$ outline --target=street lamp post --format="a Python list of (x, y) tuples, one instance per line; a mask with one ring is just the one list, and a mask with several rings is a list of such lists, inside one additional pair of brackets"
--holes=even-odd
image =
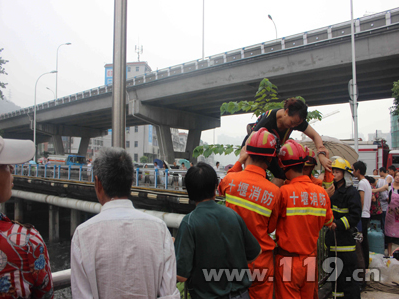
[(45, 88), (47, 89), (53, 93), (54, 99), (56, 99), (55, 94), (53, 91), (54, 90), (52, 90), (48, 87)]
[(37, 84), (40, 78), (45, 75), (48, 74), (57, 73), (57, 71), (50, 71), (52, 72), (47, 72), (39, 76), (39, 77), (36, 82), (35, 87), (34, 104), (34, 133), (33, 140), (35, 147), (34, 161), (36, 161), (36, 151), (37, 153), (36, 144), (36, 122), (37, 124), (36, 115), (36, 108), (37, 110), (36, 101), (36, 96)]
[(58, 52), (60, 47), (64, 45), (71, 45), (71, 43), (66, 43), (59, 45), (57, 49), (56, 60), (56, 83), (55, 96), (55, 100), (57, 100), (58, 94)]
[(269, 13), (268, 17), (273, 23), (275, 28), (276, 36), (276, 41), (277, 39), (277, 29), (275, 23), (270, 14)]

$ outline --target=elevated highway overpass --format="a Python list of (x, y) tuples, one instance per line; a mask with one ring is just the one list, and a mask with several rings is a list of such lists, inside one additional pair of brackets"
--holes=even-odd
[[(352, 78), (350, 21), (267, 42), (234, 50), (164, 69), (127, 80), (127, 111), (126, 126), (152, 124), (157, 126), (161, 151), (169, 161), (173, 161), (173, 151), (169, 127), (189, 129), (187, 155), (199, 142), (201, 131), (220, 126), (220, 107), (223, 102), (231, 101), (252, 100), (260, 81), (266, 77), (279, 87), (279, 97), (283, 99), (299, 95), (303, 96), (310, 106), (349, 102), (348, 81)], [(357, 19), (355, 25), (356, 54), (359, 101), (382, 99), (391, 97), (392, 83), (399, 79), (399, 8), (393, 10)], [(103, 135), (106, 129), (112, 128), (112, 85), (98, 87), (38, 105), (37, 117), (38, 129), (38, 141), (44, 141), (51, 137), (72, 136), (79, 136), (83, 138), (82, 152), (87, 148), (88, 138)], [(0, 124), (4, 137), (25, 138), (32, 138), (31, 121), (34, 107), (29, 107), (11, 113), (0, 115)]]

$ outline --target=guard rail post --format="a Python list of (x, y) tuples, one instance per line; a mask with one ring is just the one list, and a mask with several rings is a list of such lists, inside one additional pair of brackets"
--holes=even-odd
[(58, 165), (58, 179), (60, 179), (61, 171), (61, 165)]
[(37, 163), (35, 166), (36, 173), (35, 171), (36, 175), (37, 178), (38, 176), (38, 172), (39, 166)]
[(169, 188), (168, 187), (168, 169), (166, 169), (165, 172), (165, 189)]
[(139, 186), (139, 168), (137, 168), (136, 171), (136, 186)]
[(44, 178), (47, 178), (47, 164), (45, 164), (44, 167)]
[(70, 178), (71, 176), (71, 165), (69, 165), (68, 168), (68, 180), (72, 179)]
[(155, 188), (157, 188), (158, 182), (158, 170), (156, 167), (155, 172), (155, 176), (154, 180)]
[(82, 165), (80, 165), (79, 172), (79, 181), (83, 180), (82, 179)]
[(28, 175), (30, 178), (31, 174), (31, 170), (30, 166), (32, 165), (28, 164)]

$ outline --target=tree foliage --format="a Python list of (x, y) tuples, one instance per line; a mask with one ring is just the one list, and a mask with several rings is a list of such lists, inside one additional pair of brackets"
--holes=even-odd
[(390, 108), (392, 115), (399, 115), (399, 81), (397, 81), (393, 83), (392, 93), (393, 91), (392, 97), (394, 98), (394, 102), (392, 107)]
[(140, 163), (148, 163), (149, 159), (147, 156), (144, 156), (140, 157)]
[[(0, 55), (0, 74), (8, 75), (5, 71), (4, 67), (2, 65), (6, 64), (8, 61), (9, 60), (4, 60)], [(4, 100), (4, 95), (2, 90), (1, 89), (5, 89), (7, 84), (7, 83), (0, 82), (0, 98), (2, 100)], [(1, 55), (1, 51), (2, 52), (4, 48), (0, 48), (0, 53)]]
[[(260, 83), (257, 93), (256, 93), (253, 101), (241, 101), (237, 102), (235, 101), (223, 103), (220, 109), (221, 115), (228, 114), (234, 114), (238, 112), (248, 113), (252, 112), (257, 117), (269, 110), (284, 108), (284, 101), (279, 101), (277, 86), (273, 84), (265, 77)], [(241, 145), (229, 145), (218, 144), (214, 145), (205, 145), (196, 147), (193, 152), (193, 156), (196, 157), (203, 155), (208, 158), (212, 153), (217, 154), (223, 154), (227, 155), (233, 152), (237, 157), (239, 154), (241, 149)], [(322, 114), (316, 110), (314, 111), (308, 112), (307, 121), (314, 119), (322, 120)], [(306, 101), (303, 97), (297, 96), (296, 98), (304, 102)]]

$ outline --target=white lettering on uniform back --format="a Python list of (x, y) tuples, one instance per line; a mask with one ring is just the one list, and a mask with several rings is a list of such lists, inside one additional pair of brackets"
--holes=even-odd
[(240, 182), (239, 185), (238, 190), (236, 191), (238, 191), (240, 196), (246, 197), (247, 190), (249, 186), (249, 184)]

